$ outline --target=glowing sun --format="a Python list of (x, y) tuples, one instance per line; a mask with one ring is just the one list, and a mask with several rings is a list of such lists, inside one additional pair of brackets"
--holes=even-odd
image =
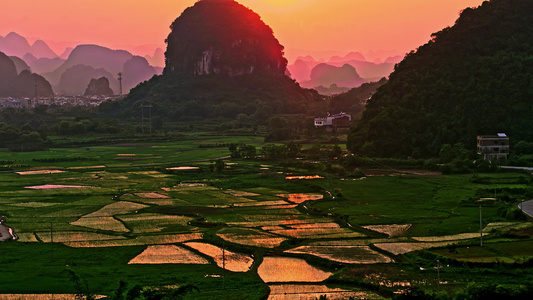
[(262, 2), (263, 2), (270, 5), (281, 6), (289, 6), (302, 2), (302, 0), (262, 0)]

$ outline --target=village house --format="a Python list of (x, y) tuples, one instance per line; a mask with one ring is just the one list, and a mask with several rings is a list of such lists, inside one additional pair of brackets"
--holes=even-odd
[(333, 115), (328, 114), (327, 116), (320, 117), (314, 118), (314, 123), (315, 127), (325, 127), (326, 131), (331, 132), (335, 130), (344, 129), (348, 129), (351, 124), (351, 115), (346, 113), (342, 112), (341, 113)]
[(477, 153), (483, 155), (484, 160), (492, 161), (495, 160), (507, 160), (509, 153), (509, 137), (504, 133), (499, 133), (496, 135), (483, 135), (477, 136)]

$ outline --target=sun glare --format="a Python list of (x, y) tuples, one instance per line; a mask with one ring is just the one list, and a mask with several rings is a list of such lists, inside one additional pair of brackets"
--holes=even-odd
[(296, 4), (297, 4), (303, 0), (262, 0), (265, 4), (277, 6), (290, 6)]

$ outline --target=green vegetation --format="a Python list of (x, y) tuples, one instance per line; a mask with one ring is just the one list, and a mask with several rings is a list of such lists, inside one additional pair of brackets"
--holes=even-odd
[(465, 8), (454, 25), (434, 34), (432, 40), (409, 54), (398, 64), (385, 85), (381, 86), (369, 102), (361, 119), (351, 131), (347, 146), (352, 152), (378, 157), (408, 157), (421, 158), (437, 156), (443, 144), (463, 143), (467, 149), (475, 149), (476, 135), (504, 133), (511, 137), (512, 145), (520, 140), (532, 141), (531, 119), (532, 111), (530, 100), (533, 96), (532, 76), (533, 72), (533, 29), (531, 19), (532, 2), (527, 0), (487, 0), (477, 9)]
[[(530, 175), (511, 173), (487, 173), (456, 175), (438, 175), (413, 169), (401, 171), (383, 168), (383, 163), (400, 162), (382, 160), (378, 165), (334, 158), (339, 150), (335, 145), (266, 144), (254, 136), (225, 137), (203, 134), (192, 135), (180, 142), (159, 142), (75, 148), (56, 148), (28, 153), (0, 152), (0, 161), (11, 163), (18, 173), (0, 173), (0, 213), (19, 236), (19, 240), (0, 243), (2, 271), (12, 275), (0, 282), (0, 290), (5, 294), (38, 293), (62, 293), (79, 294), (87, 299), (102, 294), (111, 297), (155, 299), (161, 297), (192, 299), (260, 299), (269, 294), (269, 288), (256, 273), (264, 257), (269, 255), (302, 258), (315, 267), (335, 274), (324, 282), (351, 292), (364, 292), (371, 298), (391, 298), (406, 281), (415, 289), (406, 292), (453, 297), (462, 293), (482, 293), (484, 284), (500, 284), (500, 290), (522, 295), (528, 291), (521, 286), (533, 279), (531, 243), (533, 226), (513, 210), (521, 200), (533, 194)], [(210, 264), (127, 264), (150, 245), (174, 245), (206, 258)], [(208, 257), (185, 245), (186, 241), (201, 241), (253, 257), (255, 263), (248, 272), (225, 272)], [(342, 247), (362, 257), (349, 257), (354, 261), (360, 260), (366, 264), (340, 263), (344, 258)], [(317, 180), (286, 180), (287, 175), (320, 175)], [(479, 209), (482, 205), (483, 247), (479, 247)], [(442, 265), (439, 276), (448, 284), (438, 284), (434, 268), (437, 259)], [(348, 173), (368, 177), (346, 181)], [(311, 197), (301, 203), (299, 199), (308, 193), (325, 197)], [(48, 189), (34, 190), (26, 187), (47, 185)], [(305, 250), (300, 253), (289, 250), (303, 246)], [(16, 165), (24, 165), (25, 173)]]

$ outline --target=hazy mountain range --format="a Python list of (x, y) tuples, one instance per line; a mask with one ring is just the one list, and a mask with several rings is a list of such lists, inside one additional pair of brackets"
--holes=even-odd
[[(162, 73), (165, 60), (165, 54), (163, 49), (157, 48), (153, 55), (137, 56), (125, 50), (114, 50), (96, 45), (79, 45), (73, 48), (66, 48), (64, 52), (58, 55), (42, 40), (37, 40), (31, 45), (26, 38), (13, 32), (4, 37), (0, 36), (0, 51), (11, 57), (17, 68), (18, 73), (25, 70), (41, 75), (48, 80), (56, 93), (64, 95), (82, 95), (91, 80), (104, 76), (109, 79), (110, 86), (117, 95), (119, 91), (118, 72), (123, 73), (122, 91), (126, 93), (140, 82), (150, 79), (153, 75)], [(333, 94), (345, 91), (359, 86), (363, 83), (377, 81), (389, 75), (393, 70), (395, 64), (401, 61), (403, 57), (399, 56), (386, 58), (384, 62), (379, 61), (369, 62), (360, 52), (351, 52), (344, 56), (333, 56), (328, 60), (315, 60), (312, 56), (299, 57), (291, 64), (287, 66), (287, 72), (304, 88), (314, 88), (325, 94)], [(137, 49), (145, 52), (149, 49)]]
[(314, 88), (318, 90), (322, 93), (328, 93), (328, 87), (334, 92), (338, 92), (340, 87), (344, 92), (352, 88), (357, 87), (366, 82), (375, 82), (384, 77), (388, 77), (394, 69), (395, 64), (400, 62), (404, 56), (396, 56), (387, 58), (384, 62), (377, 61), (373, 62), (367, 61), (361, 53), (357, 52), (352, 52), (343, 57), (339, 56), (333, 56), (327, 61), (316, 61), (312, 56), (298, 57), (293, 64), (288, 65), (288, 69), (292, 77), (301, 84), (304, 88)]
[(79, 45), (74, 48), (68, 48), (60, 55), (55, 54), (44, 41), (38, 40), (31, 44), (23, 37), (13, 32), (4, 37), (0, 36), (0, 50), (12, 59), (17, 69), (17, 74), (25, 70), (41, 75), (49, 82), (57, 94), (66, 95), (79, 95), (83, 94), (91, 80), (104, 76), (109, 79), (110, 86), (117, 95), (119, 91), (118, 72), (123, 73), (122, 89), (125, 94), (139, 83), (149, 79), (154, 75), (162, 73), (162, 67), (152, 65), (160, 65), (164, 58), (164, 53), (163, 49), (157, 49), (152, 57), (148, 55), (144, 57), (136, 56), (125, 50), (114, 50), (96, 45)]

